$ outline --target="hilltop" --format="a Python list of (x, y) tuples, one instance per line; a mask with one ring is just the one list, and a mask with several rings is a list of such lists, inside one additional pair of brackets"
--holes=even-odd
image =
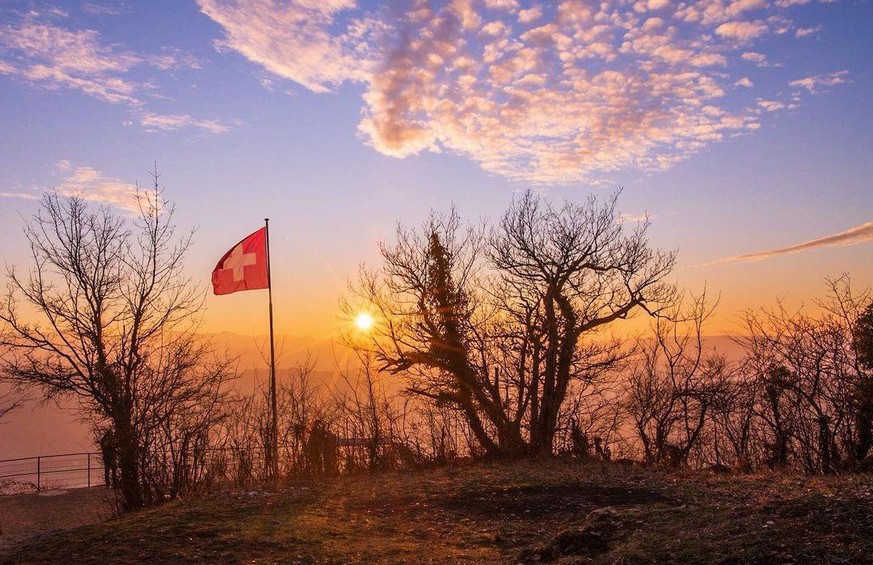
[(37, 538), (0, 555), (0, 563), (282, 563), (630, 563), (871, 563), (873, 556), (873, 477), (857, 475), (817, 478), (767, 474), (732, 476), (667, 471), (624, 465), (553, 460), (459, 466), (407, 473), (396, 472), (276, 485), (270, 488), (230, 491), (173, 503), (106, 522)]

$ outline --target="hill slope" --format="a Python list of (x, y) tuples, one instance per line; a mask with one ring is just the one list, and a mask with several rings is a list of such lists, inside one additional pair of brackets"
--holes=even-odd
[(726, 477), (697, 474), (669, 474), (662, 471), (615, 465), (585, 464), (553, 460), (536, 464), (523, 462), (458, 467), (402, 474), (387, 473), (302, 484), (287, 484), (268, 491), (232, 492), (168, 504), (163, 507), (34, 540), (0, 557), (0, 563), (207, 563), (530, 563), (551, 561), (561, 563), (868, 563), (873, 561), (873, 476), (834, 477), (823, 479), (778, 476)]

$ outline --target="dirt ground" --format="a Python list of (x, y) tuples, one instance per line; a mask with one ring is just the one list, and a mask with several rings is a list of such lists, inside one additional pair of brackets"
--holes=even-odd
[(102, 487), (95, 487), (67, 490), (53, 490), (40, 493), (0, 496), (0, 556), (9, 548), (29, 538), (101, 522), (114, 514), (113, 500), (110, 491)]
[[(720, 564), (873, 565), (873, 475), (807, 477), (769, 473), (736, 476), (559, 460), (541, 460), (468, 465), (412, 472), (391, 472), (320, 480), (287, 482), (174, 501), (163, 506), (21, 542), (0, 552), (0, 565), (72, 563), (84, 565), (219, 563), (326, 565), (347, 564), (532, 565), (547, 562), (563, 565), (651, 564)], [(70, 498), (56, 505), (63, 495), (48, 503), (65, 526), (74, 512), (87, 519)], [(10, 508), (0, 505), (0, 518), (5, 520)]]

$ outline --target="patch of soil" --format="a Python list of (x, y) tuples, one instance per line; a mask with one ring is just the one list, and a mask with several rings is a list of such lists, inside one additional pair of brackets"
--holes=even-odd
[(608, 506), (642, 505), (658, 503), (671, 504), (675, 502), (657, 491), (636, 487), (591, 485), (578, 483), (552, 486), (539, 485), (504, 488), (491, 488), (454, 494), (440, 502), (440, 506), (449, 511), (465, 516), (472, 517), (501, 519), (511, 517), (534, 520), (546, 517), (557, 518), (583, 515), (596, 508)]

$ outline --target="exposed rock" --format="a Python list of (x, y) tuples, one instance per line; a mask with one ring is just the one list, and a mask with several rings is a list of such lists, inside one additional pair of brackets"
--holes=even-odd
[(581, 528), (562, 532), (557, 535), (548, 543), (542, 546), (522, 550), (517, 558), (524, 563), (531, 563), (550, 562), (566, 556), (596, 556), (609, 550), (612, 539), (618, 528), (617, 513), (613, 507), (604, 507), (590, 513)]

